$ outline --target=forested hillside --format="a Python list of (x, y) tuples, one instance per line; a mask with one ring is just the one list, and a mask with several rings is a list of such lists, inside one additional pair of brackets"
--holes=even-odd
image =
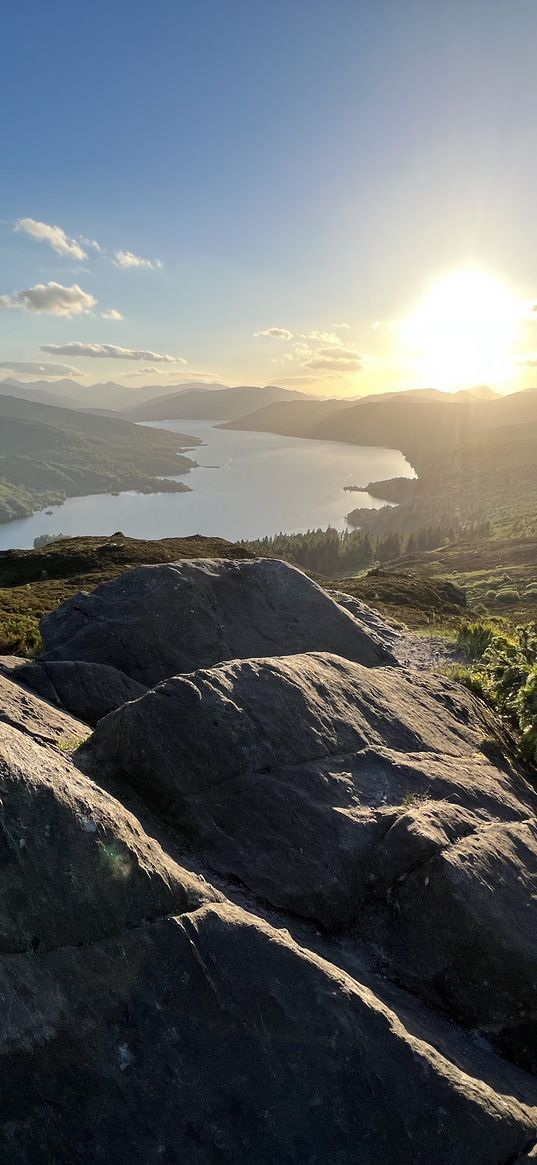
[(182, 482), (156, 480), (161, 477), (186, 474), (194, 463), (183, 455), (184, 450), (199, 443), (196, 439), (149, 428), (141, 428), (120, 419), (102, 417), (0, 395), (0, 522), (26, 516), (46, 505), (61, 501), (64, 497), (132, 489), (145, 491), (180, 491), (189, 488)]

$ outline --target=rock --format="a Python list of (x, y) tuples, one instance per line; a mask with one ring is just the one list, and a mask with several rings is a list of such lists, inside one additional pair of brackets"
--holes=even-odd
[(15, 682), (20, 683), (51, 703), (62, 708), (91, 725), (95, 725), (99, 719), (128, 701), (135, 699), (144, 694), (147, 688), (115, 668), (104, 664), (55, 660), (36, 663), (14, 657), (0, 657), (0, 670)]
[(57, 744), (61, 747), (67, 747), (71, 741), (75, 747), (88, 736), (88, 725), (52, 706), (23, 688), (13, 683), (4, 675), (0, 674), (0, 724), (11, 725), (42, 744)]
[(70, 760), (49, 748), (43, 747), (12, 727), (0, 724), (0, 861), (2, 872), (0, 883), (0, 954), (88, 943), (167, 913), (178, 913), (215, 898), (215, 894), (177, 866), (143, 830), (133, 815), (76, 770)]
[(507, 763), (493, 764), (482, 749), (494, 729), (486, 708), (459, 685), (443, 677), (384, 668), (372, 670), (331, 655), (304, 655), (277, 659), (238, 661), (171, 679), (102, 720), (77, 756), (89, 773), (108, 773), (132, 787), (211, 868), (239, 880), (261, 900), (334, 930), (355, 927), (385, 971), (468, 1024), (490, 1030), (523, 1064), (533, 1064), (537, 1000), (535, 968), (537, 849), (535, 827), (537, 794)]
[(374, 629), (365, 630), (348, 612), (343, 610), (330, 596), (298, 570), (276, 560), (260, 559), (243, 561), (196, 559), (161, 565), (140, 567), (98, 587), (92, 594), (75, 596), (41, 620), (45, 660), (78, 660), (111, 665), (148, 687), (170, 676), (213, 665), (228, 659), (287, 654), (311, 650), (330, 651), (369, 666), (395, 662)]
[[(323, 942), (303, 923), (300, 943), (265, 909), (238, 906), (177, 859), (177, 848), (138, 802), (136, 816), (83, 772), (51, 743), (40, 745), (42, 715), (70, 719), (4, 678), (0, 680), (0, 924), (0, 1093), (0, 1162), (4, 1165), (70, 1165), (74, 1162), (177, 1162), (297, 1165), (499, 1165), (529, 1157), (534, 1142), (535, 1110), (527, 1078), (488, 1050), (437, 1018), (430, 1007), (408, 1000), (348, 951), (326, 943), (325, 957), (306, 946)], [(462, 757), (461, 789), (474, 787), (472, 701), (440, 681), (432, 696), (391, 669), (369, 670), (336, 658), (307, 656), (296, 659), (238, 662), (173, 681), (112, 713), (97, 726), (93, 739), (149, 701), (168, 703), (168, 720), (182, 692), (187, 752), (192, 729), (187, 710), (197, 704), (202, 758), (189, 783), (210, 790), (217, 767), (240, 761), (249, 740), (280, 720), (281, 778), (289, 794), (289, 817), (294, 816), (292, 767), (306, 740), (312, 757), (303, 767), (302, 810), (307, 841), (309, 799), (326, 811), (334, 784), (342, 794), (328, 811), (334, 819), (344, 813), (353, 779), (356, 783), (355, 809), (361, 794), (355, 744), (366, 732), (386, 734), (385, 713), (373, 682), (385, 677), (385, 707), (401, 692), (393, 732), (417, 747), (406, 773), (390, 751), (378, 749), (376, 773), (368, 772), (371, 817), (386, 804), (386, 767), (393, 766), (393, 790), (417, 783), (412, 767), (437, 762), (439, 791), (448, 780), (445, 765)], [(516, 778), (506, 770), (497, 788), (484, 761), (485, 811), (498, 804), (516, 829), (522, 810)], [(445, 838), (471, 837), (471, 812), (450, 806), (450, 820), (431, 817), (422, 852)], [(225, 701), (229, 726), (214, 762), (202, 738)], [(266, 798), (260, 797), (259, 816), (267, 851), (273, 843)], [(439, 716), (461, 714), (452, 724), (419, 723), (434, 704)], [(5, 721), (24, 709), (29, 722), (25, 733)], [(354, 713), (344, 677), (361, 690)], [(251, 766), (248, 775), (261, 793), (265, 775)], [(240, 684), (250, 699), (251, 722), (240, 704)], [(386, 856), (383, 863), (389, 880), (400, 871)], [(255, 764), (268, 754), (269, 743), (261, 738)], [(293, 675), (301, 677), (302, 697), (293, 691)], [(294, 740), (283, 714), (295, 717)], [(338, 839), (327, 833), (325, 849)], [(343, 759), (348, 775), (336, 774)]]
[(373, 631), (384, 644), (390, 652), (401, 637), (401, 629), (386, 622), (378, 611), (364, 603), (356, 597), (341, 591), (332, 591), (331, 595), (338, 604), (345, 609), (368, 631)]
[(505, 1165), (532, 1144), (535, 1112), (515, 1099), (516, 1080), (505, 1096), (465, 1072), (405, 1028), (400, 1018), (368, 989), (337, 968), (298, 946), (287, 933), (224, 903), (156, 921), (88, 945), (0, 958), (0, 994), (9, 1020), (0, 1033), (2, 1085), (1, 1160), (16, 1165), (126, 1160), (141, 1165), (150, 1161), (282, 1165), (355, 1165)]
[[(423, 996), (470, 1026), (486, 1031), (496, 1045), (528, 1070), (537, 1073), (537, 991), (536, 987), (537, 863), (537, 820), (491, 821), (469, 816), (463, 828), (451, 828), (454, 810), (434, 807), (436, 829), (430, 830), (431, 810), (409, 813), (387, 833), (376, 856), (382, 866), (384, 852), (395, 850), (400, 870), (386, 895), (371, 913), (371, 937), (391, 975), (415, 989), (417, 983)], [(396, 828), (407, 838), (390, 837)]]

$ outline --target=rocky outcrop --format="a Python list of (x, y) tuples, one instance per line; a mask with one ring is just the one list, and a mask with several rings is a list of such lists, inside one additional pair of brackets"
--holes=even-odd
[(89, 593), (70, 599), (41, 621), (45, 660), (76, 660), (111, 665), (148, 687), (172, 675), (211, 666), (224, 660), (310, 651), (330, 651), (372, 667), (395, 660), (373, 628), (365, 628), (300, 571), (276, 560), (260, 559), (243, 561), (201, 559), (137, 568)]
[(69, 742), (73, 742), (73, 747), (80, 743), (89, 733), (88, 726), (63, 711), (52, 706), (31, 693), (9, 681), (5, 675), (0, 674), (0, 725), (5, 724), (16, 728), (43, 744), (52, 744), (66, 747)]
[(90, 725), (95, 725), (101, 718), (130, 700), (137, 699), (146, 692), (147, 688), (115, 668), (104, 664), (89, 663), (81, 661), (54, 661), (33, 662), (13, 656), (0, 658), (0, 672), (31, 690), (47, 701), (61, 708)]
[(165, 913), (181, 913), (215, 897), (214, 893), (174, 865), (156, 842), (146, 836), (136, 819), (107, 794), (77, 772), (70, 760), (6, 725), (0, 725), (0, 773), (2, 801), (0, 819), (0, 954), (90, 943)]
[(0, 1032), (0, 1161), (14, 1165), (111, 1161), (193, 1161), (213, 1165), (221, 1161), (353, 1165), (499, 1165), (523, 1155), (533, 1145), (535, 1116), (526, 1078), (476, 1045), (461, 1053), (456, 1037), (424, 1010), (407, 1013), (402, 995), (386, 998), (386, 982), (363, 969), (363, 979), (293, 939), (281, 921), (233, 904), (166, 853), (135, 817), (56, 751), (5, 725), (0, 728), (0, 779), (2, 784), (0, 923), (0, 991), (4, 1020)]
[(332, 930), (353, 928), (369, 943), (382, 969), (472, 1026), (481, 1027), (516, 1046), (516, 1057), (529, 1066), (534, 1062), (532, 1025), (537, 1017), (535, 962), (537, 847), (535, 791), (506, 763), (493, 763), (483, 751), (493, 727), (483, 706), (451, 680), (393, 669), (367, 669), (334, 656), (304, 655), (287, 658), (235, 662), (170, 680), (104, 719), (78, 754), (90, 773), (110, 773), (133, 788), (211, 868), (238, 879), (261, 899)]
[(143, 926), (81, 950), (71, 948), (0, 962), (0, 989), (11, 1021), (0, 1037), (1, 1056), (15, 1067), (3, 1082), (3, 1127), (0, 1137), (0, 1158), (14, 1165), (53, 1160), (55, 1165), (127, 1159), (137, 1165), (153, 1161), (265, 1163), (359, 1165), (504, 1165), (533, 1141), (533, 1113), (511, 1096), (498, 1094), (413, 1036), (373, 993), (328, 963), (300, 948), (285, 934), (229, 905), (210, 907)]
[[(257, 560), (240, 563), (199, 561), (138, 569), (66, 604), (43, 622), (47, 658), (38, 663), (4, 660), (0, 680), (0, 1165), (67, 1165), (111, 1161), (252, 1165), (521, 1165), (536, 1155), (537, 1091), (527, 1070), (537, 1066), (535, 957), (537, 856), (537, 793), (495, 742), (496, 726), (485, 706), (448, 678), (409, 668), (369, 665), (391, 661), (389, 629), (364, 609), (348, 613), (303, 575), (282, 564)], [(97, 722), (94, 731), (59, 708), (58, 702)]]

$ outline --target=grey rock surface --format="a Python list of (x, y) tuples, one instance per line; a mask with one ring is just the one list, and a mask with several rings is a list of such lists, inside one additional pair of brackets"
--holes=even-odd
[(54, 707), (29, 691), (12, 682), (0, 672), (0, 725), (4, 724), (12, 726), (43, 744), (59, 744), (61, 748), (71, 741), (78, 743), (89, 735), (88, 725), (63, 711)]
[(138, 1165), (153, 1161), (279, 1165), (315, 1165), (324, 1161), (344, 1165), (505, 1165), (533, 1143), (535, 1111), (514, 1097), (520, 1083), (513, 1076), (508, 1094), (499, 1093), (415, 1036), (375, 994), (335, 966), (297, 945), (287, 933), (225, 902), (147, 921), (86, 944), (0, 957), (0, 994), (9, 1020), (0, 1031), (1, 1118), (0, 1123), (0, 1161), (14, 1165), (128, 1160)]
[(90, 773), (110, 773), (132, 787), (211, 868), (238, 879), (262, 900), (333, 930), (353, 927), (371, 945), (381, 968), (470, 1025), (488, 1029), (528, 1067), (533, 1067), (535, 1040), (531, 1019), (536, 1014), (537, 846), (535, 791), (505, 762), (493, 763), (483, 751), (493, 726), (485, 707), (450, 679), (387, 668), (369, 669), (334, 656), (313, 655), (240, 661), (172, 679), (102, 720), (78, 755)]
[(365, 629), (373, 631), (390, 651), (401, 637), (401, 629), (388, 623), (376, 609), (366, 604), (356, 597), (341, 591), (332, 591), (331, 595), (339, 605), (349, 612)]
[(0, 826), (0, 954), (90, 943), (121, 930), (138, 925), (140, 921), (193, 908), (216, 896), (177, 866), (143, 830), (137, 820), (116, 801), (75, 769), (69, 758), (4, 724), (0, 724), (0, 773), (1, 795)]
[[(138, 569), (68, 603), (43, 621), (48, 658), (38, 664), (0, 660), (0, 1165), (101, 1165), (105, 1162), (223, 1165), (513, 1165), (536, 1157), (537, 1088), (525, 1069), (537, 1068), (536, 906), (537, 864), (537, 793), (494, 741), (496, 726), (487, 708), (452, 680), (413, 668), (364, 666), (392, 661), (381, 619), (358, 609), (351, 615), (299, 572), (267, 560), (198, 562)], [(55, 706), (66, 700), (97, 720), (98, 699), (115, 703), (90, 736), (87, 725)], [(20, 684), (32, 679), (46, 700)]]
[(211, 666), (224, 660), (310, 651), (331, 651), (371, 667), (396, 661), (374, 630), (365, 628), (300, 571), (274, 559), (257, 559), (244, 561), (196, 559), (170, 564), (140, 567), (98, 587), (90, 594), (82, 594), (68, 600), (41, 621), (45, 660), (80, 660), (111, 665), (148, 687), (172, 675)]
[(104, 664), (60, 660), (33, 662), (15, 657), (0, 657), (0, 672), (31, 690), (44, 699), (91, 725), (95, 725), (100, 719), (126, 702), (135, 699), (144, 694), (147, 688), (115, 668)]

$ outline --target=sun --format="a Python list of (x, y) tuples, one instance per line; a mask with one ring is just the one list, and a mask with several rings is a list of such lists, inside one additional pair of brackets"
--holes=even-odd
[(403, 321), (401, 331), (413, 369), (423, 385), (451, 391), (480, 384), (500, 387), (511, 379), (513, 374), (513, 356), (523, 311), (521, 302), (507, 286), (494, 276), (478, 270), (466, 269), (447, 274), (432, 286), (413, 314)]

